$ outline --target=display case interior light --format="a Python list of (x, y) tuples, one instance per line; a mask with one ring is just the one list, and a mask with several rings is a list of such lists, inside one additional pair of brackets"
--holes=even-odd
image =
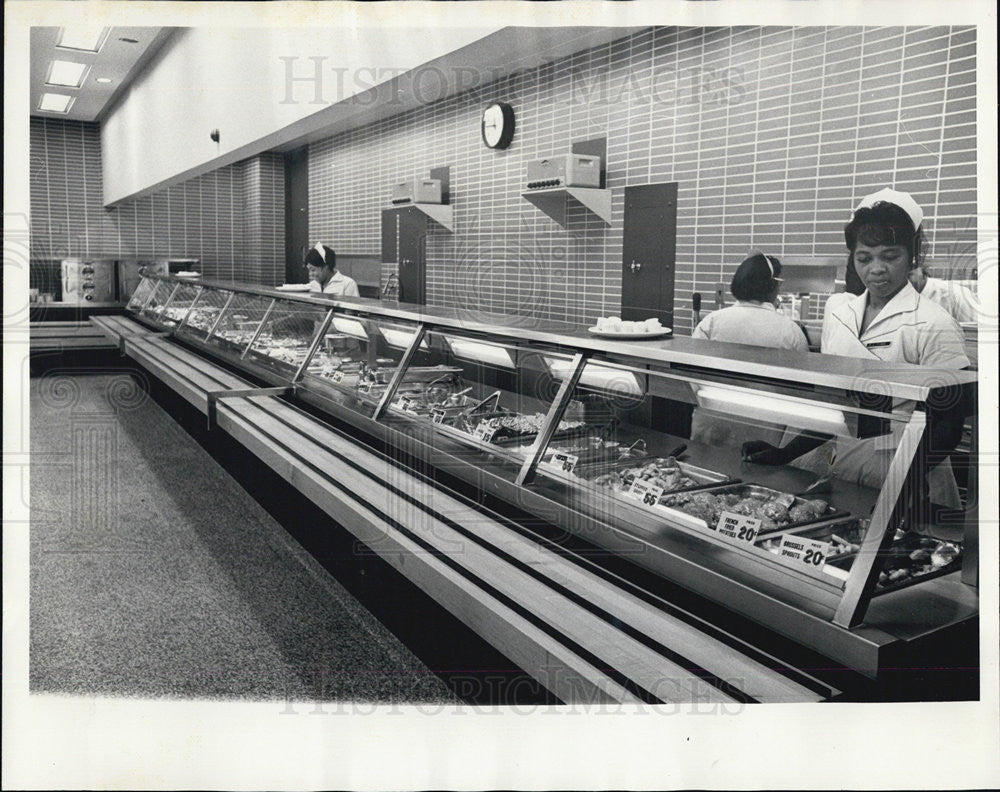
[(48, 85), (78, 88), (82, 85), (88, 68), (86, 64), (60, 60), (54, 60), (51, 64), (46, 84)]
[(508, 348), (495, 344), (468, 339), (449, 336), (444, 337), (453, 355), (463, 359), (511, 369), (516, 368), (513, 354)]
[[(642, 397), (645, 392), (637, 375), (629, 370), (593, 363), (587, 363), (583, 369), (578, 385), (596, 389), (618, 395)], [(545, 362), (554, 378), (561, 380), (572, 374), (572, 362), (568, 360), (546, 357)]]
[[(406, 349), (410, 346), (417, 330), (407, 330), (396, 328), (379, 326), (378, 329), (387, 344), (393, 347), (402, 349)], [(420, 348), (425, 350), (429, 348), (426, 338), (421, 340)]]
[(332, 323), (334, 327), (338, 332), (366, 341), (368, 340), (368, 335), (362, 322), (351, 318), (340, 316), (334, 316)]
[(68, 95), (51, 93), (43, 93), (37, 109), (43, 111), (59, 113), (67, 113), (72, 105), (74, 98)]
[(801, 401), (786, 398), (776, 394), (735, 390), (712, 386), (697, 386), (696, 395), (699, 408), (747, 420), (756, 420), (772, 424), (791, 426), (800, 429), (811, 430), (825, 434), (846, 435), (848, 431), (844, 413), (838, 409), (805, 403)]
[(102, 26), (84, 26), (65, 27), (61, 29), (59, 40), (56, 46), (61, 48), (98, 53), (107, 37), (109, 28)]

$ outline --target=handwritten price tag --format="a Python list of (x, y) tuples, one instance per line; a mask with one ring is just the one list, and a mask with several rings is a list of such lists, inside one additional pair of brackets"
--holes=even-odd
[(554, 453), (551, 460), (551, 464), (564, 472), (571, 473), (575, 470), (579, 457), (571, 454), (559, 452), (560, 453)]
[(443, 423), (446, 413), (444, 409), (438, 408), (431, 408), (431, 421), (434, 423), (439, 424)]
[(373, 385), (372, 381), (368, 380), (360, 381), (358, 387), (359, 392), (367, 394), (370, 393)]
[(489, 419), (479, 423), (474, 431), (474, 437), (488, 443), (492, 441), (499, 427), (495, 419)]
[(779, 555), (804, 566), (809, 569), (817, 571), (822, 570), (831, 547), (829, 543), (807, 538), (786, 535), (782, 535), (779, 546)]
[(752, 545), (758, 535), (761, 523), (760, 519), (723, 511), (720, 515), (715, 529), (718, 534), (736, 543)]
[(663, 492), (662, 488), (650, 484), (646, 481), (639, 479), (635, 479), (630, 488), (625, 494), (626, 496), (636, 500), (647, 506), (653, 506), (657, 504)]
[(332, 383), (341, 383), (345, 376), (343, 371), (338, 369), (332, 373), (331, 377)]

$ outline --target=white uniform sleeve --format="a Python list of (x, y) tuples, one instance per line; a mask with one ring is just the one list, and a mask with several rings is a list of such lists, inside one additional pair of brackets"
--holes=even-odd
[(959, 325), (949, 316), (942, 316), (938, 320), (921, 325), (917, 331), (903, 342), (913, 349), (903, 350), (907, 360), (915, 360), (919, 365), (944, 369), (961, 369), (969, 366), (970, 362), (965, 352), (965, 344), (964, 335)]
[(356, 282), (352, 279), (348, 279), (348, 281), (345, 285), (343, 296), (359, 297), (359, 290)]

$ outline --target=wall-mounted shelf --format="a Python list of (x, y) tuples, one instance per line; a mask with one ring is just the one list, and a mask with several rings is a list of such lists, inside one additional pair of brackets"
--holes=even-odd
[(533, 204), (561, 226), (566, 227), (567, 208), (570, 202), (581, 205), (609, 225), (611, 221), (611, 189), (575, 187), (567, 187), (526, 191), (521, 196)]
[(392, 205), (391, 209), (401, 209), (414, 208), (450, 232), (454, 233), (453, 208), (450, 204), (412, 203)]

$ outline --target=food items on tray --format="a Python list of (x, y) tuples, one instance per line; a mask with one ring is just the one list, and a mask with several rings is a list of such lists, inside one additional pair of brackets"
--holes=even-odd
[[(717, 493), (707, 492), (675, 493), (661, 500), (662, 504), (682, 511), (703, 520), (711, 527), (716, 527), (721, 512), (729, 512), (761, 519), (761, 532), (774, 530), (800, 522), (817, 519), (828, 511), (829, 503), (820, 500), (797, 502), (793, 495), (749, 488), (741, 490)], [(793, 512), (799, 519), (793, 518)]]
[(635, 480), (641, 480), (661, 489), (665, 492), (674, 492), (680, 489), (697, 486), (699, 482), (685, 474), (674, 456), (655, 459), (639, 467), (628, 468), (599, 475), (592, 479), (592, 483), (617, 491), (629, 490)]
[(937, 540), (931, 537), (908, 537), (894, 544), (889, 551), (877, 584), (877, 588), (884, 588), (903, 583), (917, 577), (929, 574), (945, 568), (959, 560), (961, 556), (961, 547), (955, 543)]
[(630, 334), (645, 333), (658, 333), (663, 332), (665, 328), (661, 325), (658, 318), (653, 318), (642, 321), (633, 321), (623, 320), (619, 317), (599, 317), (594, 328), (601, 332)]

